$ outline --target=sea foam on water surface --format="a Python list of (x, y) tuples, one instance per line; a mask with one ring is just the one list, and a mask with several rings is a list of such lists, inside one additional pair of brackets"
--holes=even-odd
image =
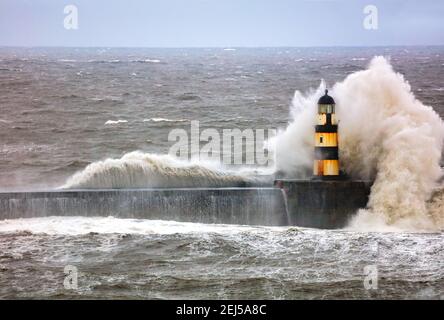
[(189, 120), (183, 119), (172, 119), (164, 118), (156, 117), (158, 118), (153, 118), (143, 119), (143, 122), (186, 122)]
[(243, 232), (266, 231), (280, 231), (285, 229), (281, 227), (265, 227), (251, 226), (231, 225), (229, 226), (221, 224), (208, 224), (159, 220), (137, 219), (123, 219), (111, 217), (68, 217), (53, 216), (47, 217), (20, 219), (0, 220), (0, 233), (15, 232), (30, 232), (35, 234), (64, 235), (81, 235), (90, 233), (107, 234), (115, 233), (124, 234), (192, 234), (214, 233), (219, 234), (238, 234)]
[(129, 122), (127, 120), (123, 120), (119, 119), (120, 120), (107, 120), (105, 123), (105, 125), (113, 125), (118, 124), (125, 123)]

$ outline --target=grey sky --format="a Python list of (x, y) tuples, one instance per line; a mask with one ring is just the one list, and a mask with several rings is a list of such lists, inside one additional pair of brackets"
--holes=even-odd
[[(419, 45), (444, 44), (444, 0), (256, 0), (0, 0), (0, 46), (136, 46), (147, 47), (272, 46), (323, 46), (408, 45)], [(68, 3), (78, 7), (79, 30), (65, 30), (63, 23), (65, 16), (63, 9)], [(363, 28), (364, 7), (371, 4), (378, 8), (379, 21), (377, 30), (367, 30)]]

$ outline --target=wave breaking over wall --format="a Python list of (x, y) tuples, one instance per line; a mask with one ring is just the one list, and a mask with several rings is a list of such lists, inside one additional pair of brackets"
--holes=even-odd
[[(350, 224), (351, 228), (366, 230), (407, 230), (434, 230), (444, 228), (444, 198), (437, 183), (444, 174), (440, 162), (444, 138), (444, 125), (442, 120), (432, 108), (424, 105), (415, 98), (408, 83), (401, 74), (395, 72), (389, 62), (383, 57), (374, 57), (367, 69), (350, 74), (343, 82), (336, 83), (330, 91), (337, 104), (337, 114), (339, 119), (340, 159), (342, 169), (354, 179), (369, 179), (374, 180), (368, 205), (368, 209), (360, 211)], [(293, 120), (288, 127), (275, 138), (278, 169), (290, 176), (306, 177), (311, 174), (313, 159), (313, 129), (317, 105), (317, 100), (326, 87), (323, 81), (319, 88), (304, 95), (296, 90), (291, 109)], [(435, 192), (434, 200), (430, 201)]]
[(98, 189), (103, 188), (108, 189), (131, 188), (160, 188), (219, 187), (232, 187), (263, 186), (272, 184), (271, 176), (257, 175), (257, 171), (253, 169), (249, 170), (229, 171), (223, 170), (217, 163), (191, 162), (179, 160), (169, 155), (162, 155), (152, 154), (137, 151), (125, 154), (121, 159), (108, 159), (90, 164), (83, 170), (73, 175), (61, 188), (66, 189)]
[[(339, 136), (341, 168), (353, 179), (374, 180), (367, 209), (360, 210), (350, 224), (350, 228), (364, 231), (375, 230), (431, 230), (444, 229), (444, 190), (442, 184), (443, 170), (440, 166), (444, 137), (444, 122), (430, 106), (426, 106), (416, 99), (409, 84), (401, 74), (395, 72), (385, 57), (374, 57), (367, 69), (350, 74), (344, 81), (335, 84), (329, 91), (338, 104), (336, 110), (339, 120)], [(243, 170), (229, 171), (217, 164), (211, 163), (181, 161), (171, 156), (132, 152), (119, 159), (109, 159), (93, 163), (71, 177), (62, 188), (71, 189), (124, 188), (239, 187), (246, 186), (271, 185), (272, 180), (270, 175), (263, 177), (257, 174), (257, 170), (248, 168)], [(292, 122), (269, 143), (269, 148), (275, 147), (277, 170), (292, 178), (311, 178), (313, 158), (313, 128), (315, 124), (318, 98), (323, 94), (326, 85), (322, 81), (320, 87), (304, 94), (296, 90), (291, 108)]]

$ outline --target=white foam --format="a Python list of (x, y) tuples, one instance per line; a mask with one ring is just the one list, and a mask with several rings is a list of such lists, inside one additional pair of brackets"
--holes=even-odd
[(242, 175), (233, 171), (228, 171), (221, 167), (220, 163), (207, 161), (208, 162), (194, 160), (190, 161), (182, 161), (173, 156), (152, 154), (136, 151), (125, 154), (121, 159), (108, 159), (90, 164), (83, 170), (70, 177), (66, 183), (62, 188), (86, 188), (90, 189), (99, 188), (139, 188), (172, 187), (226, 187), (243, 185), (247, 181), (254, 182), (256, 178), (252, 176), (258, 172), (253, 168), (246, 170), (242, 170)]
[[(335, 98), (337, 105), (337, 115), (340, 121), (339, 128), (339, 135), (341, 167), (352, 177), (358, 179), (375, 179), (369, 202), (369, 212), (361, 211), (353, 222), (353, 226), (361, 225), (363, 229), (370, 228), (372, 223), (368, 213), (376, 215), (375, 225), (379, 225), (382, 218), (386, 226), (408, 229), (429, 229), (444, 228), (443, 217), (444, 211), (427, 209), (427, 204), (443, 172), (439, 164), (444, 140), (444, 123), (436, 112), (416, 99), (408, 83), (401, 74), (394, 72), (389, 62), (384, 57), (375, 57), (371, 62), (368, 69), (351, 74), (342, 82), (336, 84), (329, 93)], [(323, 93), (326, 84), (322, 82), (319, 88), (304, 95), (297, 91), (294, 96), (292, 110), (293, 120), (285, 131), (276, 136), (277, 167), (291, 176), (304, 177), (311, 175), (313, 159), (313, 130), (318, 99)]]
[(136, 60), (131, 60), (131, 62), (147, 63), (155, 63), (153, 64), (159, 63), (162, 61), (158, 59), (138, 59)]
[(35, 218), (4, 220), (0, 220), (0, 233), (28, 231), (37, 234), (42, 233), (54, 235), (79, 235), (91, 233), (108, 234), (112, 233), (129, 234), (197, 234), (201, 235), (207, 233), (234, 234), (248, 231), (263, 230), (280, 230), (284, 228), (272, 227), (256, 227), (235, 225), (211, 224), (192, 223), (158, 220), (136, 219), (122, 219), (111, 217), (64, 217), (55, 216), (51, 217)]
[(143, 62), (150, 63), (160, 63), (161, 61), (157, 59), (146, 59), (142, 61), (145, 61)]
[(105, 122), (105, 125), (112, 125), (125, 123), (129, 122), (126, 120), (122, 120), (118, 119), (120, 120), (109, 120)]
[(177, 119), (159, 118), (149, 118), (147, 119), (143, 119), (143, 122), (185, 122), (189, 120), (183, 119)]

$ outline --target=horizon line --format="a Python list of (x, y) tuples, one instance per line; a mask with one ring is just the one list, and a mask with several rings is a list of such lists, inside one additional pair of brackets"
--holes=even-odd
[(83, 45), (75, 46), (53, 45), (1, 45), (0, 43), (0, 48), (116, 48), (153, 49), (256, 49), (279, 48), (363, 48), (386, 47), (443, 47), (444, 43), (442, 44), (395, 44), (385, 45), (381, 44), (375, 45), (327, 45), (289, 46), (285, 45), (269, 46), (89, 46)]

